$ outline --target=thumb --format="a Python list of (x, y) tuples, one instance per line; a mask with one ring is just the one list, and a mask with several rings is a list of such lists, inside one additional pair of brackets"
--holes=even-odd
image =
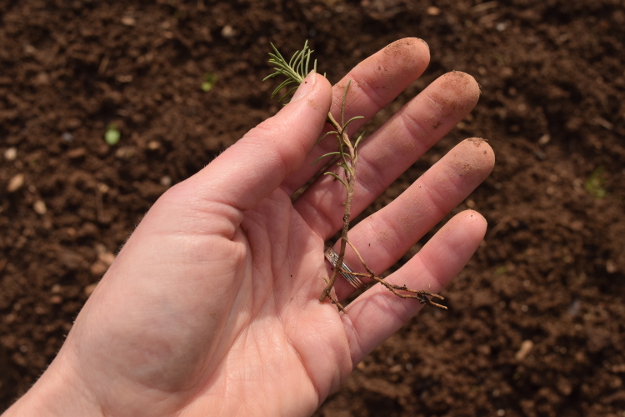
[(188, 180), (196, 198), (224, 203), (243, 211), (252, 208), (277, 188), (287, 175), (301, 167), (307, 155), (321, 134), (331, 103), (332, 95), (331, 86), (326, 78), (312, 71), (300, 85), (290, 103), (274, 116), (266, 120), (251, 130), (240, 140), (220, 155), (201, 171)]

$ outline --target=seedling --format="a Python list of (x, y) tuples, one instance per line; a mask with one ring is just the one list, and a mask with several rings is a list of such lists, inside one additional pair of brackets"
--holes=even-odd
[(604, 186), (606, 181), (604, 176), (605, 176), (605, 166), (600, 166), (592, 172), (592, 173), (585, 183), (584, 187), (595, 199), (600, 199), (606, 196), (607, 192)]
[(116, 125), (116, 124), (113, 123), (108, 125), (107, 129), (104, 136), (105, 141), (109, 146), (113, 146), (117, 144), (120, 140), (121, 134)]
[[(339, 272), (348, 272), (339, 267), (343, 262), (346, 248), (348, 244), (358, 257), (366, 273), (349, 272), (355, 276), (369, 279), (380, 283), (396, 295), (402, 298), (413, 298), (424, 304), (440, 307), (447, 308), (435, 302), (431, 298), (444, 299), (440, 295), (421, 290), (414, 290), (407, 287), (390, 284), (370, 269), (356, 248), (348, 239), (352, 203), (356, 181), (356, 169), (358, 161), (358, 148), (362, 141), (363, 134), (350, 139), (347, 129), (351, 122), (364, 118), (358, 115), (345, 121), (346, 102), (351, 82), (346, 85), (342, 98), (340, 121), (336, 120), (334, 116), (329, 112), (327, 116), (327, 122), (332, 126), (332, 130), (328, 131), (319, 139), (317, 143), (329, 136), (335, 137), (337, 144), (336, 150), (323, 155), (314, 162), (316, 163), (325, 158), (334, 158), (339, 169), (337, 173), (330, 171), (323, 174), (331, 176), (342, 184), (346, 191), (343, 215), (343, 224), (340, 241), (340, 249), (336, 265), (330, 278), (324, 278), (326, 285), (318, 299), (322, 302), (329, 298), (341, 312), (346, 312), (332, 293), (333, 288)], [(301, 51), (297, 51), (288, 62), (272, 43), (273, 53), (269, 53), (270, 57), (269, 63), (273, 65), (275, 72), (267, 76), (264, 80), (283, 75), (286, 79), (272, 92), (272, 97), (276, 96), (286, 88), (286, 92), (280, 97), (279, 101), (286, 99), (295, 91), (308, 74), (312, 52), (308, 46), (306, 41)], [(312, 65), (315, 73), (317, 69), (316, 59)]]
[(205, 73), (204, 76), (204, 81), (201, 85), (202, 91), (207, 92), (211, 90), (215, 84), (217, 80), (217, 78), (216, 74), (210, 73)]

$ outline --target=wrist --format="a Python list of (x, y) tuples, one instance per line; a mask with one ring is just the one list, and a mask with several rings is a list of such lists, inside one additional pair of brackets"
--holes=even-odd
[(14, 403), (1, 417), (26, 416), (83, 416), (87, 417), (103, 415), (96, 399), (89, 391), (65, 356), (62, 350), (49, 367), (27, 393)]

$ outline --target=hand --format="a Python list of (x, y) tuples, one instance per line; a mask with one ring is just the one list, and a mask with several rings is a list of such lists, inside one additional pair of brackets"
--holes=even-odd
[[(320, 168), (310, 163), (336, 145), (331, 138), (315, 147), (330, 108), (337, 114), (346, 81), (352, 79), (347, 102), (348, 117), (359, 115), (369, 119), (425, 71), (429, 58), (429, 48), (419, 39), (404, 39), (392, 44), (361, 63), (333, 88), (323, 76), (310, 74), (293, 99), (277, 115), (259, 125), (194, 176), (168, 190), (145, 216), (82, 310), (57, 357), (35, 386), (8, 411), (7, 415), (33, 415), (37, 411), (50, 415), (168, 416), (310, 415), (344, 379), (358, 362), (420, 310), (418, 301), (400, 299), (378, 284), (347, 305), (347, 314), (339, 313), (334, 305), (317, 301), (331, 270), (323, 255), (324, 242), (342, 227), (343, 186), (326, 176), (317, 180), (293, 203), (290, 197)], [(475, 139), (460, 143), (391, 204), (355, 226), (349, 236), (371, 268), (378, 273), (393, 265), (410, 247), (468, 195), (491, 171), (495, 157), (486, 142)], [(361, 146), (357, 185), (352, 210), (354, 217), (472, 109), (479, 98), (479, 87), (471, 76), (454, 71), (439, 78), (403, 108)], [(482, 240), (487, 224), (477, 212), (465, 211), (452, 218), (412, 259), (387, 279), (391, 282), (437, 293), (462, 268)], [(341, 277), (335, 288), (338, 300), (345, 299), (353, 290)], [(349, 252), (345, 262), (355, 268), (360, 262)]]

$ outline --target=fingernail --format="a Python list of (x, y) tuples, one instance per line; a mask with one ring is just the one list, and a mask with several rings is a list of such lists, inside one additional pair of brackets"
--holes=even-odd
[(315, 72), (313, 69), (306, 77), (302, 82), (296, 91), (291, 101), (292, 102), (296, 101), (304, 97), (308, 92), (312, 90), (316, 81)]

